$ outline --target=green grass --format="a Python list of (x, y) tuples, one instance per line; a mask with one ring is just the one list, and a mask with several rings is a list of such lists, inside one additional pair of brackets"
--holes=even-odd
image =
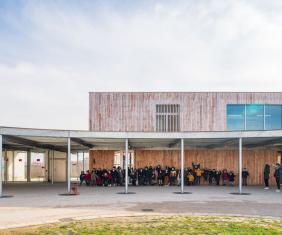
[(0, 234), (34, 234), (38, 235), (45, 234), (64, 234), (69, 235), (82, 234), (107, 235), (122, 234), (126, 235), (143, 234), (205, 234), (232, 234), (236, 235), (241, 234), (253, 234), (258, 235), (267, 234), (282, 234), (282, 220), (261, 219), (238, 217), (197, 216), (199, 217), (187, 216), (170, 216), (166, 217), (156, 216), (148, 216), (146, 217), (133, 217), (101, 219), (90, 221), (85, 221), (65, 223), (47, 225), (17, 229), (2, 231)]

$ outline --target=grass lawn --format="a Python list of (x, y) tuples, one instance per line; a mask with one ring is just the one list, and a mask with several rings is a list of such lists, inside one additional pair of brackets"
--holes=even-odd
[(188, 216), (147, 216), (145, 217), (125, 217), (113, 218), (99, 219), (91, 221), (84, 221), (53, 224), (9, 230), (4, 230), (0, 231), (0, 234), (65, 234), (69, 235), (80, 234), (99, 234), (103, 235), (126, 234), (130, 235), (137, 234), (217, 234), (254, 234), (258, 235), (263, 234), (282, 234), (282, 220), (263, 219), (239, 217), (197, 216), (199, 217)]

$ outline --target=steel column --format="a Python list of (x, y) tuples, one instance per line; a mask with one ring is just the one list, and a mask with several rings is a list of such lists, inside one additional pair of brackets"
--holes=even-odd
[(3, 195), (2, 191), (2, 187), (3, 177), (2, 178), (3, 174), (3, 158), (2, 154), (3, 156), (2, 151), (2, 135), (0, 135), (0, 197), (4, 196)]
[(71, 189), (70, 191), (71, 187), (71, 140), (69, 136), (67, 140), (68, 145), (67, 160), (67, 192), (70, 193)]
[(242, 194), (242, 138), (239, 138), (239, 194)]
[(184, 150), (184, 140), (182, 137), (181, 142), (181, 193), (184, 193), (184, 158), (185, 156), (184, 153), (185, 155)]
[(27, 152), (27, 182), (30, 182), (31, 180), (31, 152), (29, 149)]
[(129, 193), (128, 192), (128, 139), (126, 139), (125, 142), (125, 194)]
[(55, 169), (54, 154), (54, 150), (52, 150), (52, 168), (51, 181), (53, 185), (54, 183), (54, 173)]

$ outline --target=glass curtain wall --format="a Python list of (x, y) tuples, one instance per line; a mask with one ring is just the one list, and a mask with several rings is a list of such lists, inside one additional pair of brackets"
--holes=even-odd
[(282, 129), (282, 105), (277, 105), (249, 104), (243, 105), (245, 104), (231, 104), (227, 106), (227, 129), (230, 130), (269, 130)]

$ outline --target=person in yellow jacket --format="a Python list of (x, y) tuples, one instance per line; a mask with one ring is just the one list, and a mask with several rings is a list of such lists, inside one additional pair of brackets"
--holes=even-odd
[(202, 170), (200, 168), (196, 168), (195, 170), (195, 174), (196, 178), (195, 181), (195, 185), (200, 185), (200, 179), (202, 175)]
[(193, 185), (194, 179), (194, 177), (192, 173), (191, 175), (190, 171), (187, 176), (188, 185)]

